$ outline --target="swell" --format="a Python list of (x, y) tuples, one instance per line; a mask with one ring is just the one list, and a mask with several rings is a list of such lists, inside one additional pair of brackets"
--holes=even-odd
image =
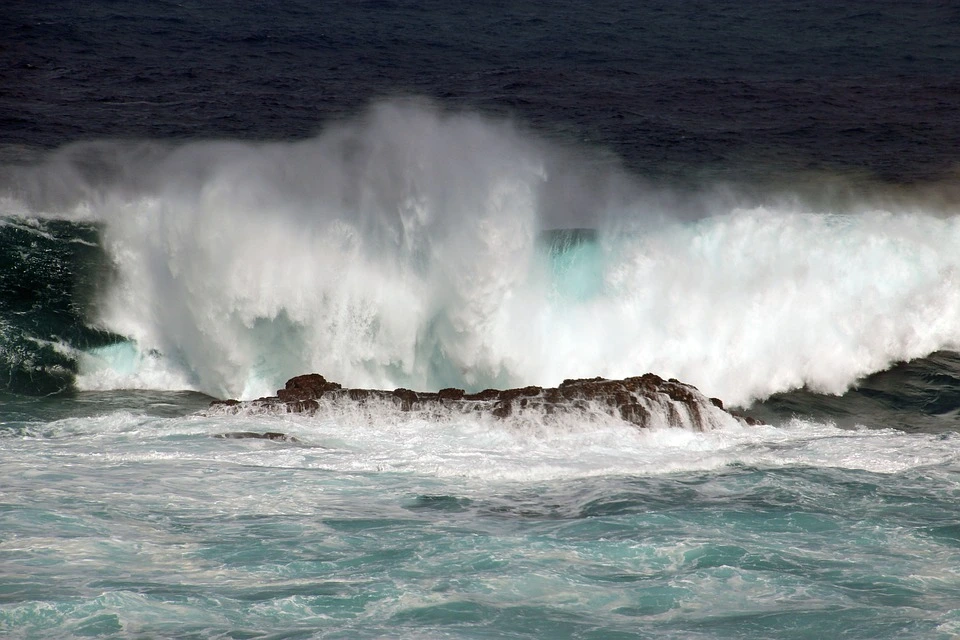
[(97, 245), (98, 229), (96, 225), (55, 220), (29, 220), (8, 218), (0, 220), (0, 390), (28, 394), (50, 394), (70, 389), (79, 367), (76, 356), (83, 351), (115, 344), (124, 338), (87, 323), (97, 284), (110, 278), (106, 257)]
[(841, 395), (820, 394), (807, 389), (777, 393), (750, 407), (751, 414), (775, 423), (794, 418), (831, 423), (844, 428), (880, 426), (914, 432), (937, 433), (956, 430), (960, 409), (960, 354), (952, 351), (938, 351), (926, 357), (896, 364), (888, 369), (866, 376)]
[(864, 376), (960, 344), (959, 223), (954, 183), (905, 189), (829, 177), (797, 176), (796, 184), (762, 192), (716, 184), (686, 195), (642, 182), (592, 151), (556, 147), (509, 123), (466, 113), (449, 113), (415, 100), (377, 104), (361, 117), (329, 126), (315, 138), (294, 143), (94, 143), (63, 148), (33, 166), (4, 167), (5, 212), (43, 223), (54, 218), (97, 225), (100, 246), (115, 276), (97, 282), (82, 324), (129, 340), (90, 346), (79, 361), (80, 388), (190, 387), (217, 397), (264, 396), (294, 375), (317, 370), (356, 387), (467, 388), (556, 384), (564, 378), (601, 376), (620, 378), (651, 371), (686, 381), (735, 405), (797, 388), (837, 395)]

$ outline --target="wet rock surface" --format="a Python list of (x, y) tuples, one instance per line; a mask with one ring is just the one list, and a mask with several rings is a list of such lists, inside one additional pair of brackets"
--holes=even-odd
[[(329, 381), (320, 374), (313, 373), (292, 378), (273, 396), (248, 401), (226, 400), (211, 402), (211, 411), (224, 413), (257, 412), (286, 413), (315, 413), (325, 406), (380, 403), (406, 412), (451, 413), (485, 413), (502, 419), (534, 412), (548, 416), (570, 413), (603, 413), (643, 428), (658, 426), (674, 426), (705, 432), (731, 419), (750, 425), (761, 424), (759, 420), (727, 410), (719, 399), (707, 397), (694, 387), (674, 379), (666, 380), (652, 373), (616, 380), (600, 378), (568, 379), (555, 388), (532, 386), (500, 390), (488, 389), (472, 394), (456, 388), (446, 388), (436, 392), (419, 392), (404, 388), (389, 390), (343, 388), (339, 383)], [(241, 436), (239, 432), (222, 437), (257, 437), (270, 439), (271, 434)]]
[(244, 431), (240, 432), (229, 432), (218, 434), (213, 437), (225, 439), (258, 439), (283, 442), (299, 443), (298, 439), (292, 436), (278, 432), (269, 432), (263, 433), (255, 432)]

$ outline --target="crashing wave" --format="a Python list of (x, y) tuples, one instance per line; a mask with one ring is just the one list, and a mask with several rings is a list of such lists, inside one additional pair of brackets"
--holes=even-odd
[[(405, 101), (380, 103), (358, 118), (329, 125), (315, 138), (292, 143), (194, 142), (188, 144), (95, 142), (64, 147), (31, 167), (0, 167), (0, 211), (40, 219), (64, 218), (89, 224), (109, 269), (79, 287), (51, 274), (53, 289), (89, 292), (84, 321), (110, 339), (70, 344), (86, 352), (124, 340), (146, 356), (121, 370), (97, 357), (80, 360), (76, 388), (189, 387), (216, 397), (257, 398), (302, 371), (323, 371), (354, 386), (479, 389), (523, 384), (556, 385), (563, 379), (595, 375), (618, 379), (644, 370), (682, 379), (739, 407), (791, 388), (841, 394), (863, 376), (936, 351), (960, 347), (960, 219), (951, 185), (901, 189), (826, 180), (818, 197), (798, 196), (794, 184), (766, 194), (712, 185), (686, 195), (644, 181), (581, 150), (561, 149), (506, 122)], [(20, 229), (12, 261), (37, 254)], [(22, 269), (8, 270), (19, 289)], [(48, 292), (46, 280), (28, 290)], [(38, 236), (36, 242), (67, 246)], [(69, 246), (87, 253), (87, 243)]]

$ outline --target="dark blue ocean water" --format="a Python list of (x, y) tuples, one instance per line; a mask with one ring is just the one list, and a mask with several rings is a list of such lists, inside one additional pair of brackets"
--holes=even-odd
[[(0, 636), (19, 638), (955, 638), (960, 632), (960, 450), (957, 429), (960, 406), (960, 154), (960, 8), (936, 2), (511, 2), (369, 1), (348, 3), (99, 0), (85, 3), (11, 2), (0, 13)], [(352, 386), (424, 388), (554, 384), (569, 376), (676, 375), (769, 423), (692, 432), (668, 423), (643, 431), (595, 413), (508, 419), (402, 413), (388, 406), (326, 407), (315, 416), (209, 413), (211, 397), (257, 397), (310, 370)], [(282, 431), (297, 441), (229, 440), (211, 437), (229, 431)]]
[(471, 6), (441, 1), (328, 3), (310, 2), (127, 2), (119, 0), (71, 6), (55, 3), (9, 3), (0, 16), (4, 34), (1, 108), (3, 143), (51, 148), (79, 140), (125, 138), (176, 140), (204, 138), (298, 139), (315, 133), (333, 119), (353, 116), (373, 100), (399, 95), (429, 96), (449, 106), (509, 115), (548, 134), (609, 149), (643, 174), (687, 178), (691, 171), (711, 171), (736, 178), (743, 170), (763, 174), (785, 170), (864, 172), (897, 181), (925, 180), (954, 170), (960, 126), (957, 116), (960, 10), (948, 3), (883, 1), (852, 5), (809, 0), (760, 2), (697, 1), (609, 2), (588, 6), (578, 2), (497, 2)]

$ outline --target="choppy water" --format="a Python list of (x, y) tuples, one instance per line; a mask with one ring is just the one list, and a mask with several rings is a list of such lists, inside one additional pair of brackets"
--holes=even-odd
[[(17, 4), (1, 10), (0, 125), (0, 632), (4, 637), (375, 638), (952, 638), (960, 636), (960, 460), (960, 315), (957, 156), (960, 11), (942, 4), (872, 3), (869, 11), (819, 2), (564, 3), (458, 7), (432, 2), (297, 3), (119, 2), (60, 7)], [(558, 420), (431, 417), (371, 407), (306, 416), (214, 415), (204, 411), (212, 397), (256, 397), (309, 370), (349, 385), (424, 388), (554, 384), (569, 376), (676, 375), (770, 423), (698, 433), (668, 428), (641, 431), (613, 419), (581, 416)], [(213, 436), (231, 431), (284, 432), (297, 441), (228, 440)]]
[[(531, 425), (477, 422), (446, 423), (359, 415), (283, 418), (168, 417), (170, 404), (188, 408), (194, 399), (161, 395), (125, 399), (139, 408), (54, 420), (7, 420), (4, 425), (3, 583), (0, 625), (8, 636), (321, 637), (822, 637), (830, 632), (852, 637), (952, 637), (958, 629), (957, 432), (913, 434), (883, 429), (848, 430), (802, 421), (705, 435), (673, 430), (639, 433), (624, 424), (574, 425), (548, 433)], [(236, 429), (285, 431), (301, 440), (299, 444), (215, 439), (212, 434)]]

